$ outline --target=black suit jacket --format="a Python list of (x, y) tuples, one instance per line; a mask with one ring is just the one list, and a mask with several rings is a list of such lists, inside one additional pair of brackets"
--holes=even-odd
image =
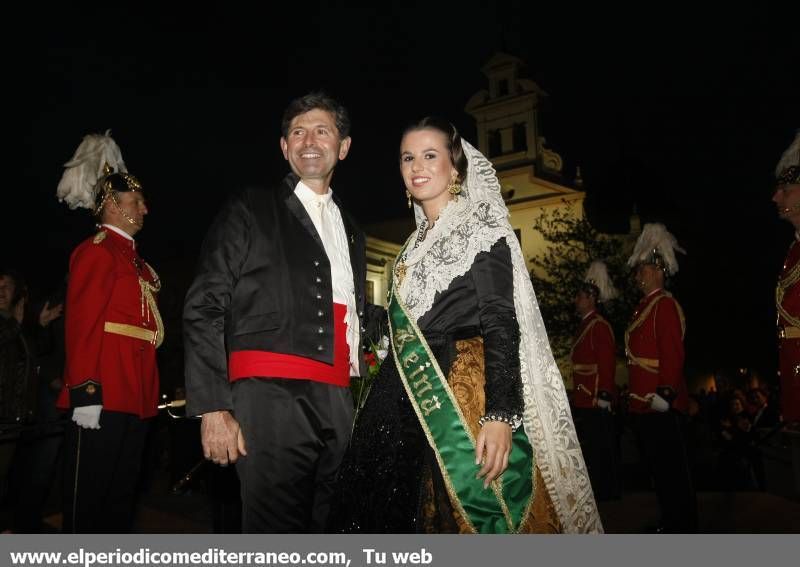
[[(333, 314), (331, 268), (320, 237), (301, 202), (294, 193), (299, 178), (291, 173), (274, 189), (249, 187), (230, 200), (214, 221), (203, 243), (196, 277), (187, 294), (184, 310), (185, 373), (187, 392), (187, 411), (190, 416), (233, 407), (226, 363), (230, 351), (258, 350), (302, 356), (333, 364)], [(362, 233), (334, 195), (334, 200), (340, 209), (349, 243), (357, 306), (362, 326), (365, 302), (365, 241)]]

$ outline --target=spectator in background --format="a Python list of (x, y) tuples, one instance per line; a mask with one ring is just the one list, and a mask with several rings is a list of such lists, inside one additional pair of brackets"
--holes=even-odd
[(0, 446), (0, 475), (5, 493), (6, 481), (13, 483), (13, 490), (9, 490), (9, 495), (15, 502), (18, 495), (18, 483), (8, 478), (10, 466), (19, 473), (12, 476), (22, 478), (26, 458), (25, 447), (31, 435), (31, 430), (21, 430), (18, 426), (31, 423), (34, 419), (37, 405), (38, 369), (37, 357), (50, 348), (46, 330), (51, 322), (61, 316), (62, 304), (57, 304), (51, 307), (48, 301), (39, 312), (38, 321), (28, 325), (25, 318), (29, 296), (24, 277), (16, 270), (1, 270), (0, 275), (0, 424), (4, 424), (15, 433), (19, 432), (22, 450), (17, 453), (17, 443), (5, 443)]
[(56, 475), (57, 462), (63, 439), (62, 412), (56, 408), (56, 400), (61, 388), (64, 363), (64, 319), (61, 315), (66, 293), (66, 278), (57, 291), (47, 300), (39, 318), (40, 349), (36, 358), (37, 378), (35, 388), (36, 401), (32, 427), (28, 428), (22, 432), (13, 464), (12, 480), (12, 495), (14, 499), (13, 531), (17, 533), (41, 533), (43, 529), (42, 519), (46, 502)]
[(741, 399), (735, 393), (729, 400), (727, 415), (719, 421), (721, 450), (719, 461), (719, 477), (723, 488), (727, 490), (752, 490), (758, 487), (753, 469), (751, 456), (753, 442), (752, 423)]

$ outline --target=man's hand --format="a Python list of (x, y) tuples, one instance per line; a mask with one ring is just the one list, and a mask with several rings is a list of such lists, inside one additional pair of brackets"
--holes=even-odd
[(476, 478), (484, 478), (484, 489), (508, 467), (508, 461), (511, 448), (511, 442), (512, 434), (510, 425), (500, 421), (487, 421), (482, 427), (477, 440), (476, 451), (476, 465), (483, 463), (482, 467), (478, 473)]
[(243, 434), (238, 423), (228, 410), (203, 413), (201, 424), (201, 437), (204, 457), (219, 465), (225, 466), (238, 460), (240, 454), (247, 456)]

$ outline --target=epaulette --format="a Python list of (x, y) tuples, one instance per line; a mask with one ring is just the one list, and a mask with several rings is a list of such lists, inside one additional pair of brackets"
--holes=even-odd
[(93, 239), (93, 243), (95, 244), (99, 244), (105, 239), (107, 235), (106, 231), (101, 230), (97, 233)]

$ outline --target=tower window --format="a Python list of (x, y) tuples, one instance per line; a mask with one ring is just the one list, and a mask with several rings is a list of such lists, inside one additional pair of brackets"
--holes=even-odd
[(513, 151), (517, 152), (522, 151), (526, 151), (527, 149), (526, 127), (525, 123), (517, 123), (513, 125), (512, 137)]
[(507, 96), (509, 93), (509, 81), (506, 79), (500, 79), (497, 84), (498, 88), (498, 96), (502, 97), (503, 96)]
[(499, 130), (490, 130), (488, 133), (489, 157), (497, 156), (502, 154), (502, 144), (501, 135)]

